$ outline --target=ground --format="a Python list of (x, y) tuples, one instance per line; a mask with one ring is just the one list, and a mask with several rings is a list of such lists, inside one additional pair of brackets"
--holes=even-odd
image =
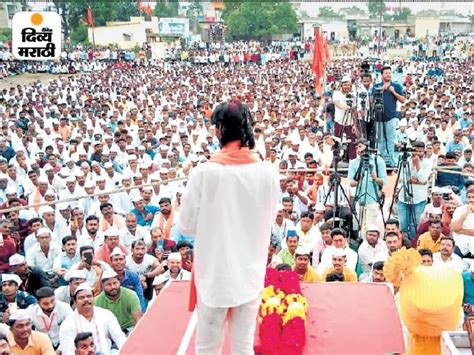
[(53, 79), (57, 79), (60, 75), (56, 75), (47, 73), (38, 73), (34, 74), (26, 73), (27, 74), (18, 75), (9, 77), (0, 81), (0, 90), (7, 89), (13, 86), (20, 84), (30, 84), (39, 80), (43, 83), (48, 83), (49, 80)]

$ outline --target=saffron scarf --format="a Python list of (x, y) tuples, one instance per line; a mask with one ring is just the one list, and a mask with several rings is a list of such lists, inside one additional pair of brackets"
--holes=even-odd
[(168, 240), (170, 237), (173, 220), (174, 216), (173, 209), (171, 209), (171, 213), (166, 221), (162, 213), (159, 214), (159, 227), (163, 232), (164, 239)]
[[(219, 151), (213, 154), (210, 159), (209, 162), (217, 163), (223, 165), (239, 165), (256, 163), (262, 161), (256, 152), (251, 151), (248, 147), (241, 147), (239, 141), (232, 141), (227, 144)], [(194, 278), (194, 272), (192, 272), (191, 279), (190, 291), (189, 304), (189, 311), (194, 311), (197, 303), (197, 293)]]

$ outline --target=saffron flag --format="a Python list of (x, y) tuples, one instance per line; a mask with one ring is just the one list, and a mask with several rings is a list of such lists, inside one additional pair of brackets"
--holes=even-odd
[(137, 3), (137, 5), (139, 12), (143, 10), (142, 0), (138, 0)]
[(331, 57), (329, 47), (328, 41), (326, 37), (324, 39), (324, 47), (325, 57), (326, 63), (332, 62), (331, 61)]
[(94, 28), (93, 16), (91, 7), (89, 6), (87, 10), (87, 19), (88, 25), (92, 28)]
[(324, 57), (324, 50), (323, 39), (319, 28), (315, 28), (314, 31), (315, 42), (313, 52), (313, 57), (312, 70), (315, 75), (314, 85), (316, 92), (320, 95), (322, 95), (323, 91), (322, 81), (324, 76), (325, 70), (325, 65), (323, 55)]
[(150, 3), (148, 3), (143, 9), (143, 10), (147, 16), (151, 17), (152, 13), (152, 9)]

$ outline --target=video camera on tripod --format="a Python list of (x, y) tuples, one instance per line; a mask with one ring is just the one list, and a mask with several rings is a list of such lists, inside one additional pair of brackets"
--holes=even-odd
[(353, 96), (351, 93), (347, 93), (349, 94), (346, 94), (345, 99), (346, 97), (346, 102), (347, 106), (352, 107), (354, 101), (353, 100), (354, 97)]
[(367, 101), (368, 94), (367, 93), (362, 91), (358, 95), (360, 99), (360, 101), (361, 109), (364, 110), (366, 109)]
[(417, 151), (412, 147), (410, 147), (409, 148), (408, 143), (404, 142), (400, 148), (399, 147), (399, 152), (403, 153), (402, 154), (401, 156), (402, 160), (405, 160), (411, 155), (409, 154)]
[(375, 88), (374, 95), (374, 105), (373, 105), (375, 113), (379, 113), (383, 112), (384, 109), (383, 104), (383, 88), (379, 87), (381, 88)]

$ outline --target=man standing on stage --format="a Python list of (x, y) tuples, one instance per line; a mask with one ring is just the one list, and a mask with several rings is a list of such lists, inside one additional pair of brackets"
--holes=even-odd
[(253, 121), (248, 107), (236, 100), (218, 105), (212, 116), (212, 122), (216, 127), (216, 135), (219, 139), (222, 150), (214, 154), (208, 163), (199, 165), (191, 171), (183, 197), (180, 215), (180, 227), (184, 234), (195, 236), (195, 259), (193, 273), (196, 287), (198, 312), (196, 348), (196, 354), (219, 354), (222, 344), (227, 316), (230, 312), (232, 354), (253, 354), (253, 342), (261, 291), (263, 290), (268, 248), (271, 232), (271, 227), (276, 214), (279, 186), (277, 173), (270, 163), (264, 162), (252, 150), (255, 144), (252, 126)]
[(354, 132), (354, 120), (352, 106), (356, 104), (352, 95), (352, 84), (350, 76), (344, 76), (341, 80), (341, 86), (340, 91), (336, 91), (333, 96), (333, 100), (335, 107), (335, 135), (336, 137), (349, 140), (348, 147), (349, 153), (348, 158), (353, 160), (356, 156), (355, 142), (356, 136)]
[(389, 66), (382, 67), (382, 82), (375, 84), (371, 95), (373, 95), (381, 90), (382, 94), (383, 105), (382, 122), (377, 123), (377, 136), (378, 149), (382, 157), (386, 162), (387, 167), (395, 167), (396, 165), (394, 155), (394, 151), (396, 136), (396, 130), (398, 126), (399, 114), (397, 111), (397, 102), (405, 103), (405, 98), (403, 94), (403, 87), (399, 84), (391, 81), (392, 74)]

